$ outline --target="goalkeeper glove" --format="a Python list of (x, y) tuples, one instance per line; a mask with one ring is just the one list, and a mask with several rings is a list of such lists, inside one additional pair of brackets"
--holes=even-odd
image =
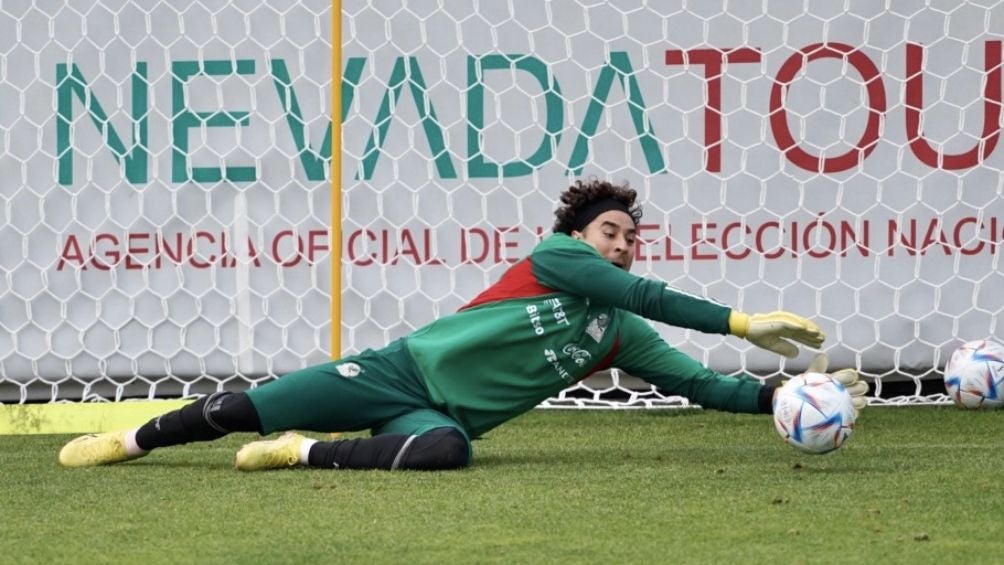
[(798, 349), (791, 341), (797, 342), (818, 349), (825, 339), (825, 335), (815, 323), (794, 314), (782, 311), (750, 315), (734, 310), (730, 314), (728, 322), (730, 334), (746, 339), (756, 346), (789, 358), (797, 357)]
[(807, 370), (810, 372), (828, 374), (829, 377), (843, 385), (850, 394), (856, 412), (858, 412), (867, 405), (866, 395), (869, 387), (866, 382), (860, 380), (858, 373), (854, 368), (841, 369), (831, 374), (826, 373), (828, 362), (828, 356), (824, 353), (820, 353), (814, 357)]

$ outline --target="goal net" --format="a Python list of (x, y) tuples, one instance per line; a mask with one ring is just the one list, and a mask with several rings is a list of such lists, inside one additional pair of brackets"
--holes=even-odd
[[(782, 308), (811, 316), (825, 329), (831, 366), (859, 368), (880, 403), (942, 402), (941, 371), (949, 353), (964, 340), (997, 337), (1004, 298), (998, 248), (1004, 239), (1000, 137), (1003, 7), (996, 2), (737, 3), (733, 2), (341, 2), (110, 1), (50, 4), (23, 0), (0, 4), (0, 239), (0, 402), (108, 400), (180, 396), (256, 386), (289, 371), (384, 344), (462, 306), (549, 233), (558, 194), (578, 177), (627, 181), (645, 201), (634, 272), (754, 313)], [(735, 339), (659, 326), (666, 341), (722, 373), (748, 373), (771, 382), (806, 369), (808, 354), (787, 362)], [(586, 380), (544, 406), (651, 406), (688, 404), (615, 370)], [(332, 86), (341, 85), (341, 178), (331, 183)], [(341, 11), (342, 36), (333, 50), (332, 15)], [(333, 193), (342, 202), (342, 218), (331, 218)], [(341, 321), (331, 324), (331, 300), (340, 301)], [(332, 77), (332, 51), (341, 57), (341, 76)], [(332, 290), (333, 270), (342, 272), (341, 288)]]

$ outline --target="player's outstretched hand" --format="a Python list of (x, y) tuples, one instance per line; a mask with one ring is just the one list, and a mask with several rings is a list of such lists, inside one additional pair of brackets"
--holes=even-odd
[(859, 412), (867, 405), (866, 395), (869, 389), (868, 384), (860, 379), (857, 371), (853, 368), (849, 368), (838, 370), (832, 373), (826, 373), (828, 362), (828, 356), (824, 353), (819, 353), (813, 359), (808, 368), (809, 372), (828, 374), (833, 379), (837, 381), (847, 389), (851, 396), (856, 411)]
[(830, 374), (831, 378), (841, 383), (847, 389), (850, 394), (856, 410), (859, 411), (868, 405), (865, 396), (869, 389), (868, 384), (859, 378), (858, 372), (854, 369), (848, 368), (842, 369)]
[(825, 339), (825, 335), (815, 323), (789, 312), (779, 311), (751, 315), (733, 310), (729, 318), (730, 333), (746, 339), (758, 347), (789, 358), (797, 357), (798, 349), (794, 342), (818, 349)]

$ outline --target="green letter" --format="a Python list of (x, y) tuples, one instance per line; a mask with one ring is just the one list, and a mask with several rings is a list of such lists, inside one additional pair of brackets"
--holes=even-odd
[[(229, 60), (215, 60), (211, 61), (180, 61), (172, 63), (172, 135), (173, 139), (172, 160), (172, 181), (177, 182), (185, 182), (191, 180), (198, 182), (217, 182), (224, 179), (235, 182), (250, 182), (255, 180), (255, 167), (225, 167), (225, 174), (217, 167), (193, 167), (191, 176), (188, 175), (187, 155), (188, 151), (188, 129), (200, 127), (230, 127), (249, 124), (248, 112), (223, 110), (216, 112), (192, 112), (188, 110), (185, 94), (185, 84), (191, 77), (201, 74), (212, 76), (235, 74), (234, 63)], [(236, 60), (236, 74), (249, 75), (255, 72), (254, 60)]]
[[(305, 124), (287, 68), (283, 59), (272, 59), (271, 64), (274, 83), (280, 99), (292, 137), (308, 180), (315, 181), (325, 180), (325, 164), (330, 162), (331, 155), (332, 127), (329, 121), (320, 149), (320, 153), (313, 151), (305, 132)], [(355, 90), (366, 62), (365, 58), (349, 58), (342, 78), (342, 121), (345, 119), (354, 97)]]
[(66, 63), (56, 65), (57, 111), (57, 164), (59, 184), (70, 186), (73, 182), (73, 155), (71, 139), (71, 127), (73, 120), (73, 96), (83, 103), (93, 123), (107, 144), (117, 162), (124, 166), (126, 179), (133, 184), (146, 183), (148, 179), (148, 84), (146, 76), (147, 66), (146, 62), (137, 62), (135, 71), (132, 76), (132, 115), (133, 121), (131, 150), (127, 151), (125, 146), (94, 93), (90, 91), (79, 68), (73, 63), (68, 70)]
[(526, 55), (504, 55), (494, 54), (477, 58), (472, 56), (468, 58), (468, 172), (470, 177), (498, 177), (499, 164), (485, 160), (482, 145), (482, 133), (484, 129), (484, 71), (495, 69), (518, 69), (526, 71), (536, 78), (544, 92), (546, 117), (544, 137), (536, 151), (525, 160), (518, 160), (502, 164), (502, 177), (509, 177), (527, 175), (551, 159), (560, 139), (563, 123), (563, 106), (560, 89), (556, 80), (548, 80), (547, 66), (537, 58)]
[(391, 107), (397, 107), (405, 81), (407, 80), (431, 151), (434, 157), (438, 172), (441, 178), (456, 178), (456, 172), (445, 146), (444, 137), (433, 107), (426, 94), (427, 89), (417, 61), (414, 57), (407, 57), (407, 67), (404, 58), (397, 58), (388, 83), (388, 89), (383, 99), (375, 121), (377, 129), (370, 137), (364, 152), (363, 167), (363, 179), (371, 179), (391, 122)]
[(667, 169), (656, 140), (651, 122), (646, 119), (645, 105), (626, 52), (612, 52), (609, 64), (602, 69), (584, 119), (580, 135), (574, 146), (569, 165), (569, 174), (580, 175), (588, 156), (588, 140), (595, 134), (615, 75), (622, 89), (627, 93), (630, 114), (651, 173), (666, 173)]

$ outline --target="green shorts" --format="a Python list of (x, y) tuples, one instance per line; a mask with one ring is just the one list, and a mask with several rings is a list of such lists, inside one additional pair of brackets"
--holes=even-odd
[(381, 350), (367, 350), (357, 355), (293, 372), (247, 392), (258, 413), (264, 434), (294, 429), (324, 432), (370, 430), (374, 435), (387, 433), (420, 435), (436, 428), (449, 427), (456, 429), (469, 438), (465, 430), (449, 415), (437, 409), (429, 399), (424, 381), (413, 361), (404, 340), (397, 340)]

